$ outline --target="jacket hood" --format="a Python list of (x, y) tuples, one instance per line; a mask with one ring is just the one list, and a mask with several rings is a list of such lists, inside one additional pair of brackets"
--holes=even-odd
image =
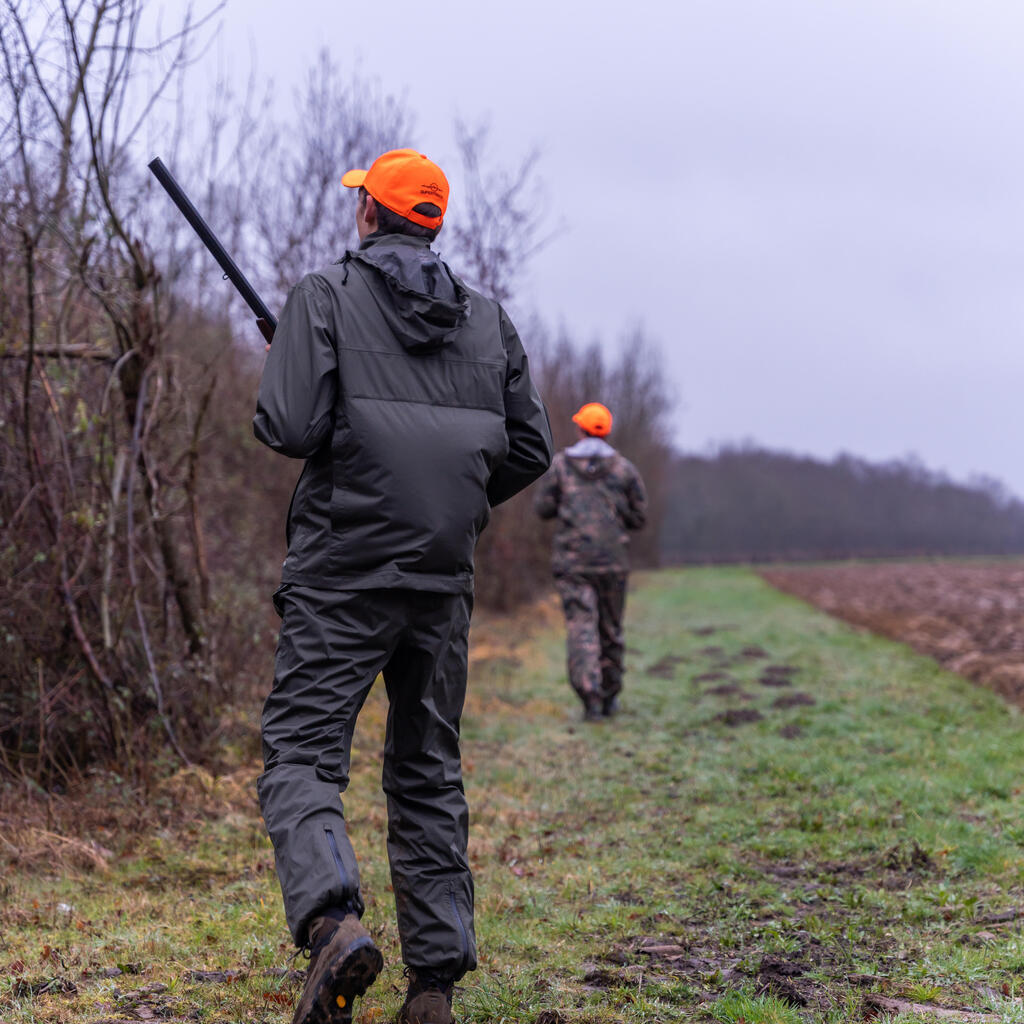
[(381, 312), (395, 336), (408, 351), (426, 354), (451, 343), (459, 329), (466, 323), (470, 312), (470, 298), (468, 290), (429, 246), (429, 240), (412, 236), (374, 233), (363, 240), (358, 250), (347, 252), (342, 261), (370, 270), (366, 278)]
[(612, 459), (617, 453), (611, 445), (597, 437), (586, 437), (565, 450), (567, 465), (580, 475), (587, 479), (596, 479), (606, 476), (611, 470), (613, 463)]

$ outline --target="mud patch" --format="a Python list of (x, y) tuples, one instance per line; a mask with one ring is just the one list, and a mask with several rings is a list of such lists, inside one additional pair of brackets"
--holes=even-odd
[(728, 672), (720, 670), (714, 670), (699, 674), (693, 677), (693, 682), (698, 683), (722, 680), (727, 680), (731, 678)]
[(748, 645), (742, 648), (740, 652), (741, 656), (748, 659), (761, 659), (769, 657), (768, 652), (761, 645)]
[(734, 727), (763, 720), (763, 714), (756, 709), (746, 708), (731, 708), (720, 714), (715, 716), (715, 720), (721, 722), (727, 726)]
[(783, 738), (789, 740), (795, 740), (803, 737), (804, 733), (803, 729), (799, 726), (795, 724), (788, 724), (778, 729), (778, 735)]
[(812, 706), (816, 704), (815, 698), (808, 694), (803, 692), (797, 692), (778, 697), (772, 703), (772, 708), (785, 709), (800, 706)]

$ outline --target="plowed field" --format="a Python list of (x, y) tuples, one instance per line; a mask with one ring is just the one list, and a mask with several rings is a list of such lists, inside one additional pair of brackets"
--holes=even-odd
[(859, 564), (770, 569), (760, 572), (763, 578), (778, 589), (798, 597), (843, 620), (907, 644), (940, 662), (943, 666), (991, 688), (1018, 705), (1024, 706), (1024, 561), (1003, 561), (996, 563), (911, 563)]

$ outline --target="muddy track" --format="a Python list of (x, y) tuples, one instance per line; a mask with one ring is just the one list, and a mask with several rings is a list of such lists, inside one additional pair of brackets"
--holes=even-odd
[(922, 563), (848, 564), (763, 570), (760, 574), (771, 586), (800, 598), (845, 621), (902, 642), (938, 661), (945, 667), (995, 691), (1016, 704), (1024, 706), (1024, 561), (1010, 560), (988, 563)]

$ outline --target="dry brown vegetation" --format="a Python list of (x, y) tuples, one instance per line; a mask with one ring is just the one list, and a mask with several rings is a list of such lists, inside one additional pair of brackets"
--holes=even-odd
[(930, 562), (851, 564), (763, 570), (761, 576), (774, 586), (811, 603), (834, 616), (906, 644), (937, 660), (945, 667), (993, 689), (1012, 702), (1024, 707), (1024, 563), (1017, 561), (953, 563)]

